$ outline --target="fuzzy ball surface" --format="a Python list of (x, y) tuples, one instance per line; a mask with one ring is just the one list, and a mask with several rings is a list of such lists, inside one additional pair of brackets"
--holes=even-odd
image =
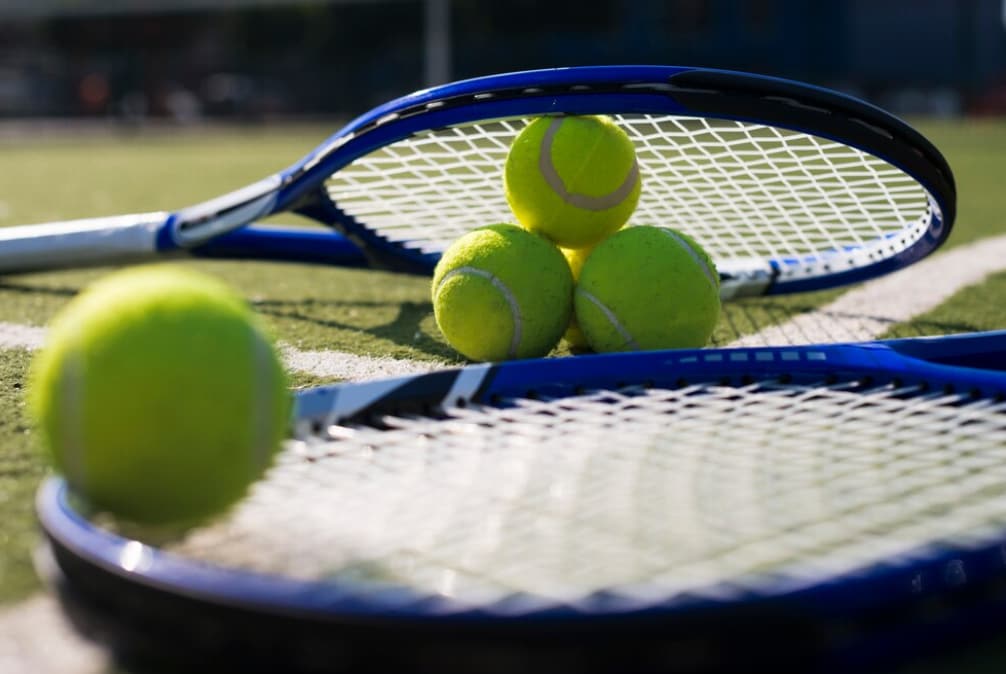
[(448, 342), (466, 358), (477, 361), (493, 361), (544, 356), (555, 347), (569, 323), (572, 310), (573, 281), (569, 267), (559, 249), (544, 238), (511, 224), (498, 224), (474, 230), (456, 240), (442, 256), (434, 272), (432, 294), (436, 322)]
[(156, 524), (195, 522), (220, 512), (238, 500), (270, 464), (289, 426), (290, 400), (286, 376), (275, 347), (244, 300), (218, 279), (180, 266), (156, 265), (130, 268), (104, 277), (76, 296), (52, 322), (45, 347), (33, 360), (29, 382), (29, 407), (57, 470), (62, 473), (72, 489), (94, 506), (134, 523)]
[(594, 249), (583, 265), (575, 292), (575, 313), (577, 321), (592, 349), (601, 352), (703, 347), (707, 344), (717, 323), (720, 311), (719, 277), (712, 261), (698, 243), (686, 235), (668, 228), (645, 226), (628, 227), (605, 240)]
[(592, 246), (624, 225), (635, 210), (641, 191), (640, 173), (634, 146), (630, 138), (611, 118), (603, 116), (537, 117), (525, 127), (512, 143), (505, 165), (504, 186), (506, 197), (520, 224), (530, 231), (542, 234), (563, 248), (579, 248)]

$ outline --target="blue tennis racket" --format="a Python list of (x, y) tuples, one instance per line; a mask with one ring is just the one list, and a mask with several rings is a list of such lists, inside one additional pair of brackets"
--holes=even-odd
[(40, 557), (76, 621), (112, 644), (126, 659), (272, 671), (596, 672), (728, 669), (754, 671), (850, 671), (893, 663), (1006, 620), (1006, 334), (996, 333), (838, 345), (641, 352), (478, 365), (412, 377), (324, 387), (298, 393), (292, 437), (275, 465), (244, 502), (215, 522), (171, 539), (129, 530), (90, 508), (55, 477), (38, 494), (38, 513), (51, 556)]
[[(952, 172), (938, 150), (905, 123), (866, 103), (820, 88), (763, 76), (694, 68), (650, 66), (610, 66), (520, 72), (469, 80), (421, 91), (381, 106), (354, 120), (293, 166), (236, 192), (172, 213), (154, 213), (0, 229), (0, 273), (129, 261), (174, 253), (374, 265), (399, 271), (430, 273), (444, 248), (471, 228), (513, 220), (503, 194), (502, 169), (511, 141), (529, 119), (540, 115), (605, 114), (613, 116), (635, 142), (643, 183), (642, 199), (630, 223), (675, 227), (693, 236), (710, 252), (723, 278), (723, 297), (794, 292), (847, 284), (898, 269), (928, 254), (946, 239), (954, 220), (956, 194)], [(326, 228), (282, 227), (253, 224), (256, 220), (286, 211), (309, 217)]]

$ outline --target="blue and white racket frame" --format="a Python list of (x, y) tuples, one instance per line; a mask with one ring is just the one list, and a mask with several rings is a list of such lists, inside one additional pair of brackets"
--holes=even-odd
[[(525, 119), (533, 116), (591, 114), (676, 116), (757, 124), (831, 140), (880, 159), (911, 177), (928, 194), (929, 208), (920, 223), (881, 235), (878, 240), (797, 254), (747, 260), (736, 265), (715, 260), (723, 278), (724, 296), (790, 293), (844, 285), (881, 275), (915, 262), (939, 247), (950, 233), (956, 212), (956, 190), (952, 171), (939, 151), (912, 127), (873, 105), (827, 89), (766, 76), (718, 70), (670, 66), (598, 66), (519, 72), (472, 79), (429, 89), (390, 102), (358, 117), (293, 166), (243, 189), (171, 214), (150, 213), (129, 227), (139, 241), (130, 241), (96, 220), (86, 228), (117, 235), (97, 237), (90, 231), (76, 241), (71, 232), (57, 230), (41, 250), (15, 238), (32, 239), (31, 226), (0, 231), (0, 272), (102, 263), (129, 259), (149, 247), (148, 256), (186, 252), (204, 256), (276, 259), (380, 267), (396, 271), (431, 274), (440, 251), (390, 237), (330, 199), (324, 183), (363, 156), (421, 133), (484, 121)], [(282, 212), (297, 212), (339, 231), (254, 224), (256, 220)], [(108, 243), (121, 238), (120, 246)]]
[[(1006, 619), (1006, 525), (950, 543), (937, 541), (869, 566), (834, 575), (825, 570), (776, 571), (741, 583), (722, 583), (671, 596), (639, 586), (630, 593), (601, 591), (571, 603), (518, 594), (487, 605), (473, 605), (400, 588), (343, 580), (305, 581), (195, 563), (104, 529), (88, 519), (61, 478), (48, 479), (38, 493), (37, 509), (48, 543), (38, 560), (81, 628), (106, 640), (128, 659), (178, 648), (190, 649), (205, 660), (267, 668), (281, 663), (292, 671), (375, 671), (392, 666), (417, 671), (499, 671), (499, 665), (548, 671), (688, 671), (764, 665), (835, 671), (856, 671), (983, 635)], [(784, 381), (867, 378), (872, 386), (916, 387), (994, 404), (1001, 415), (1006, 397), (1006, 331), (944, 338), (918, 338), (858, 344), (650, 352), (525, 361), (476, 366), (395, 379), (323, 387), (298, 393), (294, 427), (308, 433), (331, 424), (377, 423), (388, 414), (436, 414), (444, 408), (485, 404), (506, 406), (514, 397), (547, 400), (579, 395), (596, 387), (684, 387), (699, 382), (740, 387), (767, 378)]]
[[(873, 105), (826, 89), (772, 77), (725, 71), (663, 66), (605, 66), (512, 73), (442, 86), (393, 101), (351, 122), (313, 155), (285, 174), (284, 181), (333, 173), (368, 152), (423, 130), (462, 123), (477, 117), (504, 118), (556, 115), (639, 113), (674, 114), (766, 124), (837, 141), (879, 157), (916, 178), (935, 199), (931, 221), (925, 235), (896, 254), (843, 271), (821, 270), (830, 263), (819, 259), (773, 258), (764, 294), (782, 294), (845, 285), (882, 275), (913, 263), (938, 248), (949, 234), (956, 214), (956, 188), (952, 171), (941, 153), (916, 130)], [(440, 255), (421, 253), (382, 237), (325, 198), (304, 207), (304, 215), (336, 224), (365, 254), (372, 266), (430, 275)], [(273, 230), (265, 229), (260, 250), (257, 231), (237, 232), (219, 242), (223, 246), (239, 245), (246, 254), (268, 256)], [(341, 257), (347, 252), (340, 241), (307, 233), (302, 251), (313, 250), (321, 262), (327, 258), (326, 240), (333, 244), (332, 256)], [(295, 189), (280, 198), (279, 207), (294, 202), (304, 194)], [(203, 250), (214, 255), (214, 245)]]

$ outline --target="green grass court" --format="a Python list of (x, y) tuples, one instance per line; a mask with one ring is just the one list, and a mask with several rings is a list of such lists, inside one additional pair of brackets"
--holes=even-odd
[[(273, 128), (200, 129), (192, 132), (58, 134), (50, 139), (0, 136), (0, 226), (176, 208), (237, 188), (287, 165), (315, 145), (334, 128), (297, 126)], [(433, 319), (427, 279), (378, 272), (271, 263), (228, 261), (188, 261), (242, 289), (282, 342), (302, 351), (326, 350), (417, 361), (462, 362), (439, 335)], [(33, 435), (24, 413), (24, 377), (31, 355), (24, 348), (0, 349), (0, 611), (42, 591), (29, 559), (36, 539), (33, 511), (34, 490), (47, 469), (34, 448)], [(1006, 121), (922, 122), (916, 124), (947, 156), (957, 178), (959, 215), (947, 249), (1006, 233), (1006, 163)], [(891, 329), (888, 335), (916, 335), (1006, 328), (1006, 270), (962, 290), (935, 309)], [(95, 269), (0, 277), (0, 323), (41, 327), (76, 291), (108, 269)], [(785, 298), (746, 300), (728, 306), (714, 341), (725, 343), (737, 335), (814, 309), (837, 298), (843, 291), (829, 291)], [(920, 671), (980, 671), (1006, 660), (1006, 634), (1001, 644), (983, 645), (964, 655), (925, 665)], [(325, 377), (295, 372), (294, 383), (301, 387), (322, 382)], [(919, 284), (917, 292), (926, 293), (941, 280), (930, 278)]]

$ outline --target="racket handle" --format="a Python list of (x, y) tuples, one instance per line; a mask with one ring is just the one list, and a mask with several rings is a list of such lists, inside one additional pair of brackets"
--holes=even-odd
[(153, 258), (162, 254), (157, 248), (157, 233), (169, 216), (163, 212), (149, 213), (0, 228), (0, 273), (16, 273), (52, 269), (89, 266), (138, 261)]

